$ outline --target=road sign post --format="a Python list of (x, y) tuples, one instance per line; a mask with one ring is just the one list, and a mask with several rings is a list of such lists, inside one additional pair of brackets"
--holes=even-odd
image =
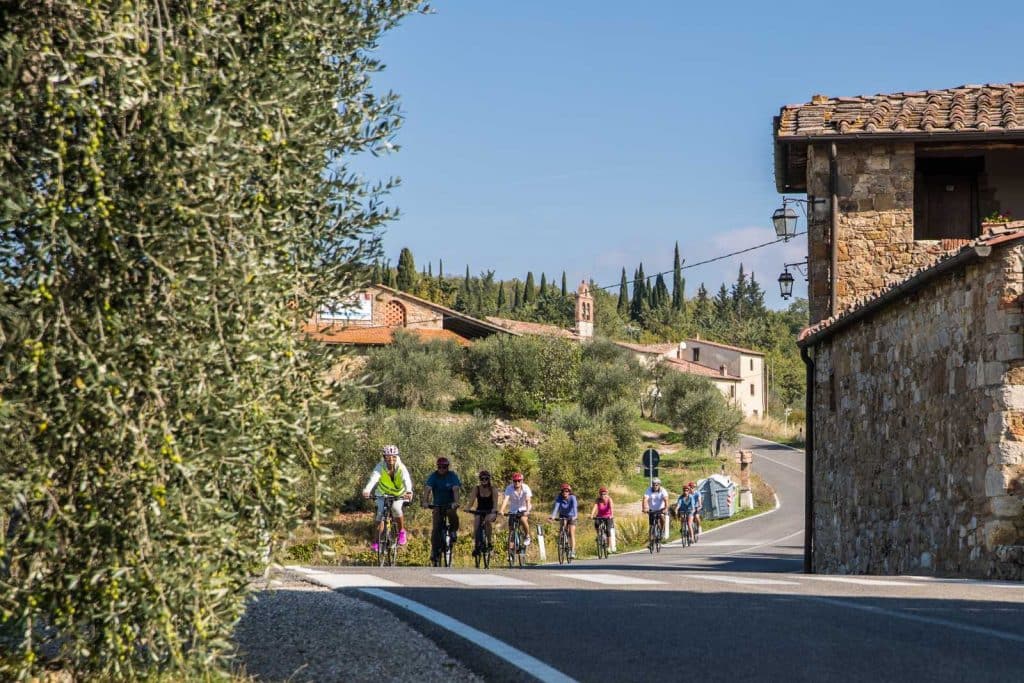
[(653, 485), (653, 478), (658, 476), (658, 465), (660, 461), (660, 456), (657, 450), (651, 448), (647, 448), (642, 455), (642, 463), (645, 469), (645, 474), (649, 479), (649, 485)]

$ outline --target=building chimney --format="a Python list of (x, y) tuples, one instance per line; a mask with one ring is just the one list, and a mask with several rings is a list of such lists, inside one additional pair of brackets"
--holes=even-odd
[(722, 376), (727, 376), (727, 372), (726, 367), (725, 365), (721, 365), (720, 368), (720, 372)]

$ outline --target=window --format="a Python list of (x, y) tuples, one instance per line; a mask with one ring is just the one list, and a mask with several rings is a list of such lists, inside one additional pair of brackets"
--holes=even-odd
[(749, 368), (752, 372), (754, 369), (754, 360), (752, 359), (750, 359), (749, 364)]
[(755, 386), (752, 382), (750, 385), (750, 395), (753, 396), (755, 395)]
[(920, 157), (916, 158), (914, 185), (914, 236), (915, 240), (969, 239), (979, 235), (980, 221), (978, 205), (978, 180), (984, 169), (984, 157)]
[(700, 349), (695, 347), (692, 352), (693, 358), (693, 362), (699, 362), (700, 354)]
[(736, 396), (736, 389), (735, 385), (731, 385), (730, 388), (730, 398), (735, 398)]

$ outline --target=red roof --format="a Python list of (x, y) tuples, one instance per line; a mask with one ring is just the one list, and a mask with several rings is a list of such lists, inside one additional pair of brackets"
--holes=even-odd
[(689, 347), (691, 343), (718, 347), (742, 353), (747, 355), (764, 356), (764, 353), (758, 351), (711, 341), (703, 339), (687, 339), (687, 343)]
[(526, 334), (540, 336), (556, 337), (569, 339), (578, 340), (579, 336), (570, 330), (553, 325), (521, 321), (496, 317), (492, 316), (487, 316), (487, 321), (512, 332), (519, 334)]
[(973, 258), (981, 258), (987, 256), (988, 252), (979, 252), (977, 248), (989, 249), (994, 246), (1015, 242), (1024, 239), (1024, 221), (1015, 221), (991, 227), (987, 233), (974, 240), (966, 241), (960, 250), (948, 253), (938, 260), (903, 279), (890, 284), (887, 288), (859, 301), (852, 307), (844, 311), (839, 316), (832, 316), (802, 330), (797, 339), (801, 346), (813, 345), (850, 323), (867, 316), (876, 310), (902, 298), (913, 290), (939, 276), (950, 268)]
[(661, 355), (672, 353), (678, 350), (678, 343), (637, 344), (618, 341), (613, 342), (618, 346), (640, 353), (645, 353)]
[(467, 339), (449, 330), (443, 329), (416, 328), (367, 327), (351, 326), (347, 327), (327, 326), (317, 326), (306, 324), (302, 330), (312, 339), (329, 344), (368, 345), (372, 346), (392, 344), (394, 340), (394, 333), (398, 329), (414, 334), (422, 341), (444, 340), (453, 341), (461, 346), (468, 346), (472, 343)]
[(720, 371), (688, 360), (672, 358), (665, 358), (664, 362), (672, 369), (679, 372), (736, 382), (741, 381), (740, 377), (726, 373), (724, 374)]

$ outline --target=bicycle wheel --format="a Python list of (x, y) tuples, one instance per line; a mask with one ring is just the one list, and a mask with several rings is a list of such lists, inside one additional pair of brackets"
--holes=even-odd
[(452, 567), (453, 549), (454, 544), (453, 542), (452, 533), (449, 529), (445, 535), (445, 539), (443, 559), (445, 567)]
[(654, 549), (655, 552), (660, 552), (662, 542), (663, 532), (662, 523), (659, 517), (659, 520), (656, 524), (655, 528)]
[(482, 556), (484, 565), (485, 568), (489, 568), (491, 560), (493, 549), (491, 534), (488, 532), (482, 532), (483, 542), (483, 548), (478, 558)]
[(515, 565), (516, 557), (518, 554), (519, 541), (518, 534), (518, 529), (510, 531), (507, 548), (507, 559), (509, 568), (513, 568)]
[(566, 550), (565, 536), (564, 525), (558, 536), (556, 545), (557, 547), (557, 555), (559, 564), (565, 564), (568, 559), (568, 554)]
[(597, 554), (598, 559), (603, 559), (607, 557), (607, 539), (604, 525), (599, 525), (596, 538)]
[(651, 523), (649, 526), (649, 532), (648, 547), (649, 553), (654, 554), (655, 523)]

